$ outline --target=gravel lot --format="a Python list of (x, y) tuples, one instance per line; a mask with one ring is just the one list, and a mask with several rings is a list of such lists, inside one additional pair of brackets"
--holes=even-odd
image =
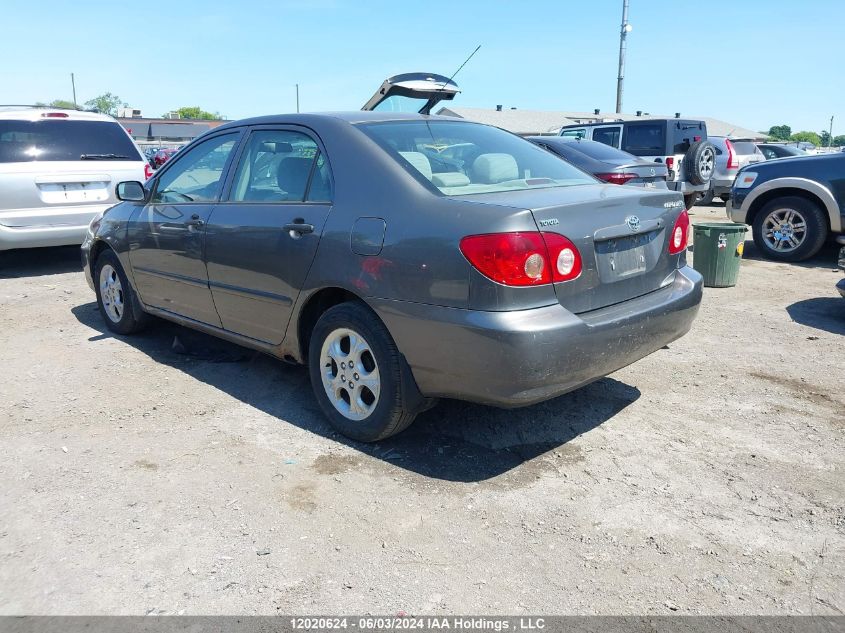
[[(373, 446), (357, 445), (333, 434), (318, 412), (305, 371), (161, 321), (138, 337), (116, 338), (106, 331), (81, 272), (76, 247), (0, 254), (0, 614), (173, 614), (376, 613), (843, 614), (845, 601), (845, 302), (835, 293), (834, 248), (802, 266), (758, 260), (749, 241), (737, 288), (707, 289), (699, 318), (687, 337), (610, 377), (551, 402), (512, 412), (449, 401), (424, 414), (406, 434)], [(695, 220), (724, 218), (722, 208), (698, 208)]]

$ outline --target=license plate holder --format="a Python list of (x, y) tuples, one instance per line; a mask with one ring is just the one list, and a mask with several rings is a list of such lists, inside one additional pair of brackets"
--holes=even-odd
[(596, 242), (595, 247), (599, 273), (602, 282), (612, 282), (638, 275), (647, 271), (649, 267), (650, 251), (650, 245), (654, 237), (655, 232), (633, 235)]

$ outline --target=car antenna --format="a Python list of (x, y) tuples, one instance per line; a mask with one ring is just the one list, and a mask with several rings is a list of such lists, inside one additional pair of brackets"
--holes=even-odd
[(447, 84), (449, 84), (458, 73), (478, 51), (481, 47), (481, 45), (478, 45), (475, 50), (471, 53), (446, 82), (444, 82), (441, 88), (445, 88)]

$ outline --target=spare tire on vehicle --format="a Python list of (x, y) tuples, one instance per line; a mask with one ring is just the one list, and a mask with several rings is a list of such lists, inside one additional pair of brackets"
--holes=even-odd
[(714, 145), (706, 141), (697, 141), (692, 144), (686, 154), (684, 160), (686, 168), (686, 176), (690, 183), (694, 185), (703, 185), (709, 182), (714, 172), (716, 152)]

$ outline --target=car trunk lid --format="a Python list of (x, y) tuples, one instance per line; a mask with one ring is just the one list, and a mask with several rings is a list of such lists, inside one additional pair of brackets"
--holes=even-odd
[[(498, 204), (530, 209), (540, 231), (563, 234), (575, 244), (581, 254), (583, 270), (577, 279), (553, 284), (559, 303), (574, 313), (583, 313), (625, 301), (659, 289), (671, 282), (684, 254), (669, 255), (668, 238), (680, 213), (684, 210), (683, 200), (675, 192), (610, 185), (539, 189), (496, 194)], [(492, 203), (491, 194), (472, 197)]]

